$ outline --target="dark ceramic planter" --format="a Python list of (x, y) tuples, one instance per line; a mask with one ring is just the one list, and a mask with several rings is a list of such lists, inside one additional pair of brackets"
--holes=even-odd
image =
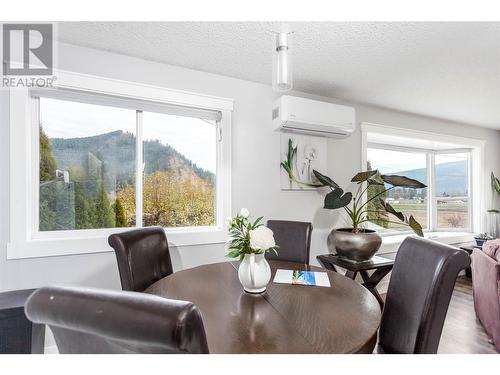
[(357, 233), (353, 233), (351, 228), (341, 228), (339, 229), (333, 229), (328, 237), (327, 243), (330, 253), (337, 254), (350, 260), (362, 262), (370, 259), (379, 249), (382, 243), (382, 238), (375, 230), (364, 229)]
[(479, 238), (475, 237), (475, 239), (477, 246), (478, 246), (482, 247), (487, 240), (482, 238)]

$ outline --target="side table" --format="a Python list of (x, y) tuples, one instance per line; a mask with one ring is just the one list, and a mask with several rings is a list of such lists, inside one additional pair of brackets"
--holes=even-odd
[[(392, 269), (394, 265), (394, 259), (391, 259), (380, 256), (375, 256), (370, 260), (366, 262), (356, 262), (347, 260), (336, 255), (328, 254), (316, 256), (317, 258), (322, 265), (327, 269), (337, 272), (336, 266), (347, 270), (345, 276), (346, 276), (354, 280), (359, 272), (363, 280), (362, 285), (370, 291), (376, 298), (382, 309), (384, 302), (376, 288), (379, 283)], [(375, 270), (370, 276), (368, 273), (369, 270)], [(388, 256), (395, 257), (391, 254), (383, 254)]]
[[(468, 244), (463, 244), (459, 245), (459, 247), (460, 249), (465, 251), (470, 255), (472, 255), (474, 249), (478, 249), (480, 250), (483, 248), (480, 246), (478, 246), (474, 243), (470, 243)], [(472, 271), (470, 265), (469, 267), (465, 269), (465, 271), (466, 277), (471, 278), (472, 278)]]
[(44, 354), (45, 325), (34, 324), (28, 320), (24, 313), (24, 305), (27, 299), (35, 289), (29, 289), (27, 290), (21, 290), (5, 292), (0, 293), (0, 354), (27, 354), (31, 353), (36, 354)]

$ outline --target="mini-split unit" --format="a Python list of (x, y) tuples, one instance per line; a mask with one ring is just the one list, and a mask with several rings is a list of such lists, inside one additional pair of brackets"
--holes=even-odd
[(355, 129), (355, 111), (353, 107), (346, 106), (291, 96), (285, 95), (274, 101), (272, 115), (273, 125), (273, 129), (289, 132), (336, 138), (343, 138), (352, 134)]

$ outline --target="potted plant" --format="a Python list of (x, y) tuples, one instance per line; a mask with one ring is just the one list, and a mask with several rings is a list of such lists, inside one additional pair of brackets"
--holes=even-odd
[(493, 240), (494, 238), (486, 233), (482, 233), (474, 237), (474, 238), (476, 242), (477, 246), (482, 247), (486, 241)]
[(265, 291), (271, 277), (271, 272), (270, 267), (264, 256), (266, 252), (271, 251), (277, 252), (277, 248), (272, 231), (261, 223), (262, 217), (257, 218), (254, 222), (250, 221), (249, 212), (246, 208), (242, 208), (239, 214), (235, 217), (229, 219), (227, 223), (230, 239), (226, 245), (228, 252), (226, 256), (232, 258), (239, 258), (240, 264), (238, 271), (238, 277), (245, 291), (251, 293), (261, 293)]
[[(426, 185), (418, 181), (404, 176), (392, 175), (382, 175), (376, 170), (370, 170), (357, 173), (350, 181), (358, 185), (356, 193), (346, 192), (335, 182), (330, 178), (315, 170), (313, 172), (319, 182), (319, 186), (327, 186), (331, 191), (325, 196), (324, 209), (344, 209), (348, 216), (352, 227), (346, 228), (333, 229), (328, 238), (328, 247), (331, 252), (354, 261), (367, 261), (378, 251), (382, 242), (381, 236), (374, 230), (364, 228), (364, 223), (369, 221), (368, 214), (376, 214), (384, 213), (386, 218), (380, 216), (380, 220), (390, 223), (395, 223), (405, 225), (412, 229), (416, 234), (423, 237), (422, 227), (412, 215), (406, 215), (396, 209), (381, 197), (387, 192), (397, 187), (416, 189), (426, 188)], [(368, 188), (378, 186), (378, 192), (365, 200), (364, 196)], [(369, 207), (370, 202), (377, 202), (377, 204)], [(387, 214), (395, 218), (398, 222), (390, 219)]]
[[(500, 211), (497, 209), (491, 209), (487, 211), (487, 234), (493, 238), (498, 238), (500, 235)], [(493, 172), (491, 172), (491, 186), (494, 192), (498, 195), (500, 195), (500, 180), (495, 176)], [(476, 241), (480, 247), (479, 242), (481, 242), (481, 237), (478, 242), (476, 239)]]

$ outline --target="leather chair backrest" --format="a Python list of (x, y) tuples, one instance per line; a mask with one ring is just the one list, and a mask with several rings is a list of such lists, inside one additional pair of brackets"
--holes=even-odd
[(35, 291), (28, 299), (25, 305), (25, 314), (33, 323), (46, 324), (51, 328), (60, 353), (84, 354), (139, 353), (209, 353), (201, 315), (197, 307), (190, 302), (167, 299), (144, 293), (105, 290), (75, 287), (44, 287)]
[(384, 306), (379, 334), (379, 347), (386, 353), (403, 353), (407, 354), (426, 353), (437, 353), (440, 338), (444, 322), (457, 277), (460, 271), (470, 265), (470, 257), (465, 251), (429, 240), (412, 236), (405, 239), (399, 248), (392, 273)]
[(266, 259), (287, 261), (305, 264), (309, 264), (309, 260), (311, 236), (313, 227), (311, 223), (307, 222), (286, 221), (276, 220), (269, 220), (267, 223), (268, 228), (273, 231), (276, 243), (279, 247), (277, 256), (273, 251), (266, 253)]
[(110, 235), (108, 239), (109, 245), (114, 248), (117, 260), (121, 283), (123, 290), (134, 291), (143, 291), (152, 284), (164, 277), (169, 275), (173, 272), (167, 238), (163, 228), (159, 227), (150, 227), (146, 228), (136, 229)]

